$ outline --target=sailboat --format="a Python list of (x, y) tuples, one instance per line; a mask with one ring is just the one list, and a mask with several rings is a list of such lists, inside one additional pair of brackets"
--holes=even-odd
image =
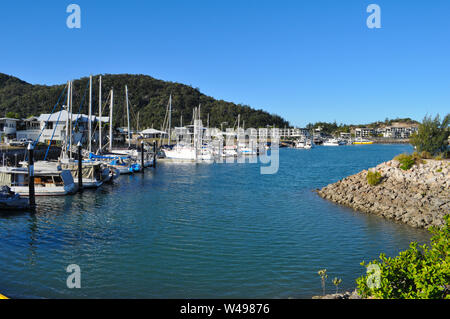
[[(196, 148), (198, 128), (197, 127), (196, 114), (195, 116), (196, 109), (194, 109), (194, 113), (193, 117), (194, 121), (194, 126), (189, 128), (193, 128), (193, 133), (187, 127), (185, 130), (189, 141), (181, 141), (177, 140), (175, 145), (172, 147), (170, 147), (171, 142), (171, 127), (172, 105), (172, 95), (170, 95), (169, 100), (168, 107), (166, 113), (166, 117), (163, 126), (163, 131), (164, 131), (166, 123), (168, 124), (168, 133), (169, 137), (168, 142), (169, 146), (162, 149), (165, 158), (176, 161), (197, 161), (197, 148)], [(191, 142), (192, 136), (194, 140)], [(193, 147), (192, 142), (195, 143)]]
[[(84, 188), (98, 188), (105, 182), (109, 182), (113, 175), (111, 171), (105, 166), (100, 163), (90, 162), (92, 161), (82, 161), (82, 180)], [(70, 171), (76, 184), (78, 185), (78, 160), (73, 159), (72, 154), (72, 111), (73, 107), (72, 100), (72, 84), (71, 81), (69, 85), (68, 104), (68, 111), (69, 109), (68, 119), (70, 118), (69, 124), (66, 121), (66, 133), (69, 129), (69, 141), (66, 137), (66, 143), (65, 150), (59, 164), (62, 168)], [(92, 153), (92, 76), (90, 76), (89, 85), (89, 99), (88, 132), (88, 152)], [(66, 153), (69, 148), (69, 154)]]

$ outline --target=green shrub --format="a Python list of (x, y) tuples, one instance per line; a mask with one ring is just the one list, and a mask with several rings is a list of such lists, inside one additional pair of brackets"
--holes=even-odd
[(401, 154), (393, 158), (396, 160), (401, 163), (400, 168), (403, 170), (409, 170), (416, 162), (417, 158), (416, 158), (412, 155), (405, 154)]
[(367, 174), (367, 181), (369, 185), (373, 186), (378, 185), (381, 181), (382, 177), (380, 172), (374, 172), (369, 170)]
[(426, 151), (433, 155), (444, 152), (448, 152), (448, 139), (450, 135), (449, 124), (450, 126), (450, 114), (447, 114), (442, 121), (438, 114), (433, 120), (430, 115), (425, 117), (420, 125), (419, 124), (418, 132), (412, 135), (410, 139), (410, 143), (417, 148), (418, 151), (421, 152)]
[[(380, 255), (380, 260), (376, 260), (366, 265), (379, 270), (375, 281), (374, 274), (370, 273), (366, 276), (362, 276), (356, 280), (359, 294), (364, 298), (399, 299), (450, 299), (449, 289), (450, 281), (450, 256), (449, 237), (450, 215), (445, 215), (445, 226), (440, 229), (433, 227), (429, 231), (434, 235), (431, 240), (430, 247), (426, 245), (420, 246), (416, 243), (411, 243), (409, 249), (400, 253), (396, 258), (386, 257), (384, 253)], [(364, 262), (360, 264), (365, 266)]]

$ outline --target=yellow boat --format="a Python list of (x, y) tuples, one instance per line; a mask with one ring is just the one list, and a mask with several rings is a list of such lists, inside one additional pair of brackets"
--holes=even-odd
[(358, 145), (366, 145), (373, 144), (373, 141), (362, 139), (357, 139), (359, 140), (355, 140), (353, 143), (353, 144)]
[(10, 299), (8, 298), (7, 297), (0, 294), (0, 300), (3, 299)]

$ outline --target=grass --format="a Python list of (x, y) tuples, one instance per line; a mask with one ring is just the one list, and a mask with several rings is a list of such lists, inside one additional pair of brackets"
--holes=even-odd
[(368, 171), (367, 176), (367, 180), (368, 184), (372, 186), (376, 186), (376, 185), (380, 184), (381, 180), (382, 180), (382, 176), (380, 172), (378, 172)]

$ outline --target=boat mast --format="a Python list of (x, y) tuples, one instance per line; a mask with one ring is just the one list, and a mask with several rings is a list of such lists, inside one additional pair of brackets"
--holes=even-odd
[(73, 82), (71, 82), (70, 97), (70, 110), (69, 119), (70, 117), (69, 124), (70, 127), (69, 132), (70, 137), (69, 140), (69, 158), (72, 159), (72, 139), (73, 123), (72, 118), (73, 100)]
[(101, 154), (102, 146), (102, 76), (100, 76), (99, 81), (99, 121), (100, 119), (99, 126), (99, 154)]
[(197, 141), (198, 135), (197, 128), (198, 130), (197, 115), (197, 108), (195, 108), (193, 113), (194, 125), (194, 134), (193, 138), (194, 148), (194, 152), (195, 156), (194, 159), (197, 160), (198, 145)]
[(89, 119), (88, 128), (88, 135), (89, 133), (88, 140), (88, 149), (90, 154), (92, 151), (92, 74), (90, 77), (90, 88), (89, 95), (90, 93), (89, 102), (89, 111), (88, 115)]
[(127, 116), (128, 134), (128, 143), (129, 147), (131, 146), (131, 142), (130, 121), (129, 110), (128, 93), (128, 89), (126, 84), (125, 88), (126, 94), (126, 100)]
[(69, 113), (70, 97), (71, 83), (72, 82), (68, 81), (67, 102), (66, 108), (67, 116), (66, 121), (65, 140), (65, 149), (63, 153), (63, 158), (67, 158), (68, 146), (69, 128)]
[(111, 91), (111, 96), (110, 113), (110, 129), (109, 134), (110, 142), (109, 140), (110, 145), (109, 146), (110, 152), (112, 152), (113, 142), (113, 111), (114, 95), (113, 88)]
[(168, 129), (169, 135), (169, 139), (168, 143), (170, 146), (171, 142), (171, 124), (172, 108), (172, 96), (170, 93), (169, 104), (169, 131)]

